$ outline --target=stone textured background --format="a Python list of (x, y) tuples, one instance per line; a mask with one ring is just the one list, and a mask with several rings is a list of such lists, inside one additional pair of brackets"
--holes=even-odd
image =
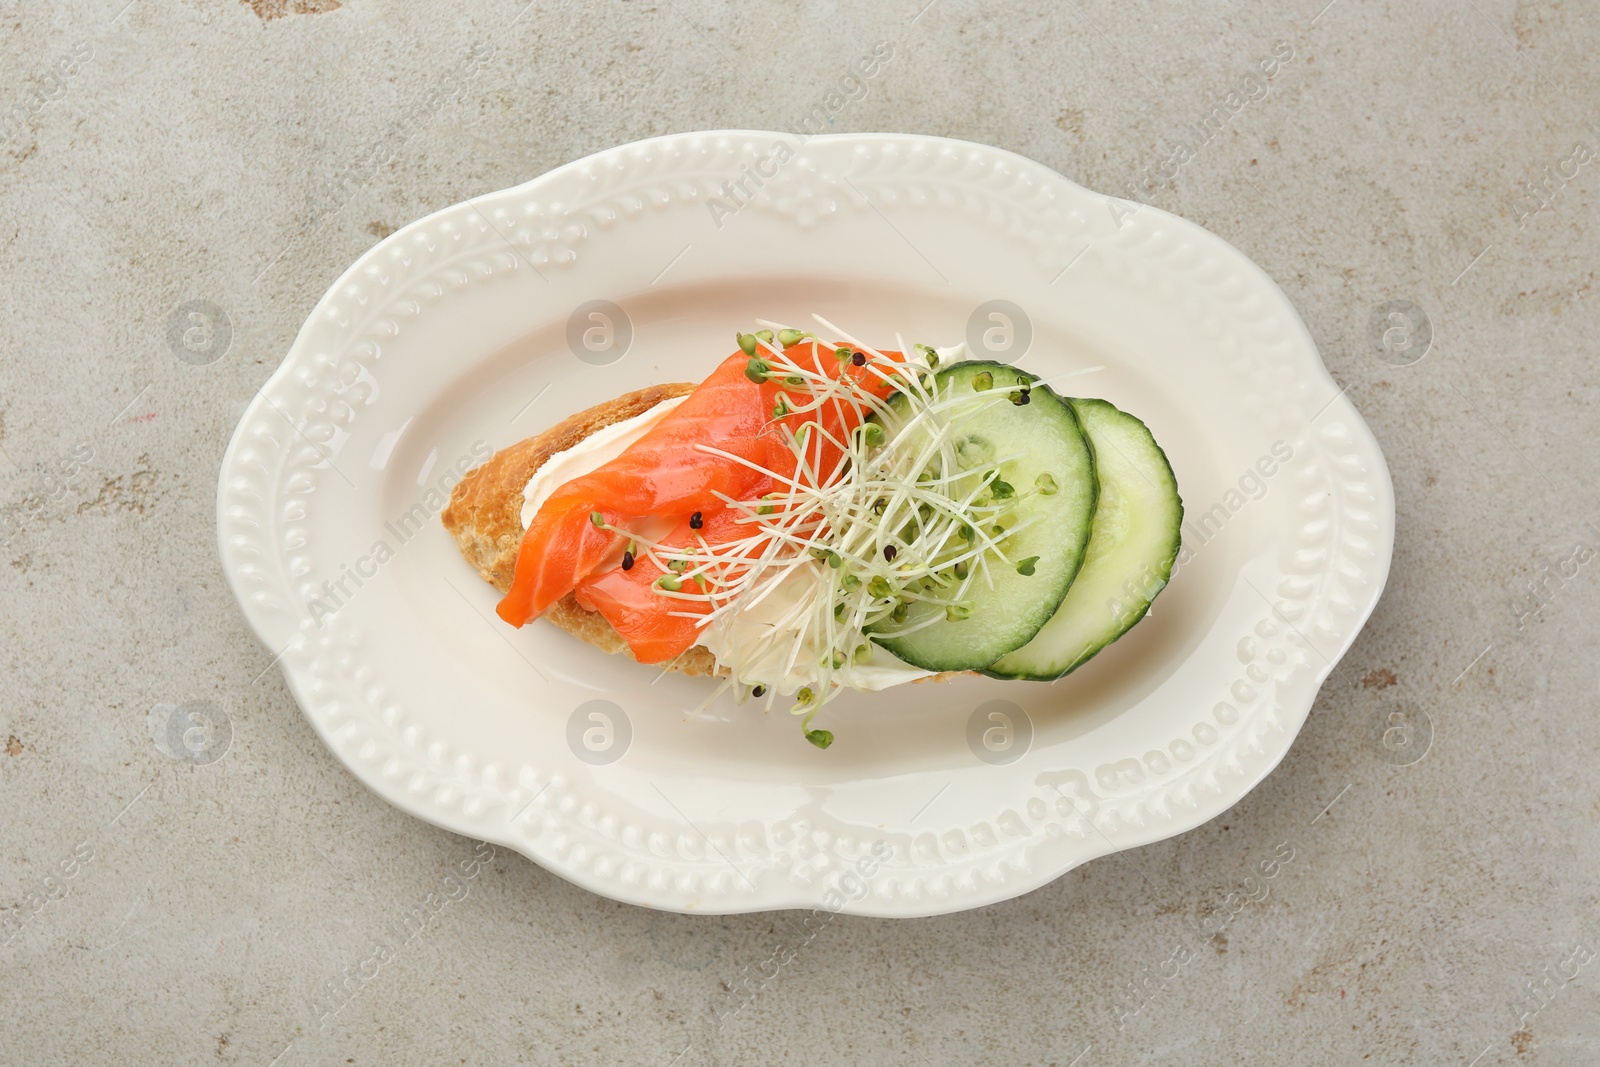
[[(1600, 864), (1600, 561), (1527, 592), (1599, 538), (1595, 163), (1530, 194), (1581, 143), (1600, 146), (1600, 17), (1586, 4), (1503, 0), (1300, 0), (1274, 5), (1146, 0), (810, 2), (379, 3), (374, 0), (92, 0), (54, 7), (0, 0), (0, 730), (0, 1060), (7, 1064), (824, 1063), (1592, 1065), (1600, 1060), (1596, 893)], [(474, 845), (392, 810), (367, 792), (318, 742), (238, 611), (215, 556), (214, 477), (230, 431), (322, 292), (357, 254), (406, 221), (612, 145), (673, 130), (790, 127), (818, 96), (820, 71), (883, 40), (897, 57), (836, 119), (837, 129), (924, 132), (998, 144), (1102, 191), (1135, 195), (1209, 226), (1264, 266), (1288, 293), (1387, 453), (1400, 506), (1393, 575), (1375, 617), (1327, 684), (1299, 740), (1276, 773), (1232, 811), (1182, 838), (1094, 862), (1021, 899), (961, 915), (910, 922), (837, 918), (742, 1009), (738, 983), (799, 938), (793, 913), (690, 919), (607, 902), (503, 851), (334, 1017), (320, 1019), (309, 998), (369, 955), (370, 932), (418, 906)], [(1173, 179), (1154, 178), (1178, 128), (1217, 107), (1281, 41), (1294, 57)], [(200, 765), (168, 757), (149, 726), (197, 699), (226, 712), (233, 734), (222, 758)], [(1430, 317), (1434, 343), (1420, 362), (1394, 367), (1368, 339), (1373, 313), (1388, 300), (1410, 300)], [(189, 300), (215, 304), (232, 330), (219, 359), (217, 335), (168, 336)], [(1392, 722), (1410, 723), (1425, 758), (1404, 767), (1376, 739)], [(1229, 894), (1285, 847), (1293, 851), (1257, 902)], [(449, 80), (485, 44), (493, 56)]]

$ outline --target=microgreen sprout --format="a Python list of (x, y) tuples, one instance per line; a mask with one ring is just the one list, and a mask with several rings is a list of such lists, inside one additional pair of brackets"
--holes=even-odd
[[(807, 740), (821, 748), (833, 742), (831, 731), (809, 729), (809, 718), (851, 682), (851, 671), (872, 661), (874, 639), (896, 639), (927, 626), (970, 618), (973, 594), (1005, 567), (1029, 574), (1037, 560), (1008, 557), (1009, 535), (1031, 523), (1016, 508), (1023, 497), (1001, 474), (1020, 456), (996, 455), (959, 430), (976, 411), (1019, 400), (1016, 385), (997, 390), (990, 371), (973, 376), (971, 389), (940, 384), (930, 371), (939, 360), (931, 346), (915, 346), (915, 361), (888, 356), (818, 320), (837, 342), (774, 323), (738, 338), (752, 383), (781, 382), (769, 429), (793, 457), (768, 469), (752, 458), (704, 444), (699, 450), (762, 476), (763, 487), (746, 500), (718, 493), (736, 531), (710, 545), (691, 518), (692, 544), (670, 543), (630, 529), (627, 562), (651, 568), (657, 591), (672, 602), (673, 614), (721, 636), (719, 662), (742, 699), (790, 691)], [(1056, 492), (1053, 480), (1041, 475), (1032, 492)]]

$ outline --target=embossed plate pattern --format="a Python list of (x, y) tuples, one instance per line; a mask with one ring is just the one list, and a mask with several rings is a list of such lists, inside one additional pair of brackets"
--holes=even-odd
[[(1089, 192), (1034, 162), (985, 146), (927, 137), (720, 132), (668, 136), (609, 150), (413, 223), (366, 252), (324, 296), (235, 432), (218, 480), (219, 551), (240, 603), (315, 729), (356, 776), (399, 808), (459, 833), (509, 846), (597, 893), (650, 907), (713, 913), (808, 906), (890, 917), (973, 908), (1029, 891), (1092, 857), (1174, 835), (1225, 811), (1278, 763), (1307, 715), (1321, 682), (1371, 612), (1386, 579), (1393, 537), (1393, 492), (1377, 443), (1325, 372), (1312, 340), (1282, 293), (1256, 266), (1217, 237), (1177, 216)], [(1148, 619), (1079, 672), (1052, 685), (965, 678), (840, 699), (819, 720), (839, 737), (827, 753), (807, 746), (789, 715), (716, 705), (695, 715), (708, 685), (603, 655), (540, 623), (513, 632), (493, 618), (496, 595), (459, 557), (436, 512), (461, 471), (573, 411), (641, 384), (700, 378), (731, 348), (732, 331), (758, 317), (801, 323), (814, 310), (863, 338), (952, 343), (967, 336), (976, 308), (998, 299), (1022, 309), (1030, 341), (1020, 363), (1074, 394), (1102, 396), (1146, 419), (1171, 457), (1187, 507), (1184, 561)], [(569, 341), (594, 323), (617, 347), (597, 354)], [(621, 308), (618, 321), (588, 317), (596, 299)]]

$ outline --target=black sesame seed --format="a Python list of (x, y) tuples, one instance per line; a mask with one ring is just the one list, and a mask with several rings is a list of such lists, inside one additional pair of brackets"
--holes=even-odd
[(757, 698), (764, 696), (766, 691), (765, 687), (762, 685), (757, 685), (752, 690), (752, 695)]
[(893, 561), (896, 557), (898, 549), (895, 545), (891, 544), (885, 546), (883, 552), (884, 556), (887, 561)]
[(702, 513), (697, 511), (691, 515), (689, 522), (690, 528), (694, 530), (700, 530), (703, 526), (703, 517)]
[(622, 558), (621, 566), (624, 571), (631, 570), (635, 562), (634, 554), (630, 551), (625, 551)]
[(852, 354), (851, 361), (853, 365), (859, 367), (865, 365), (867, 358), (864, 353), (857, 351)]

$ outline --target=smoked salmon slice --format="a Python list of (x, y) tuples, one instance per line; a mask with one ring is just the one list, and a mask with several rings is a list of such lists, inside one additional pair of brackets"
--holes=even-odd
[[(813, 401), (809, 389), (792, 379), (756, 381), (747, 374), (752, 358), (739, 350), (726, 359), (677, 408), (616, 459), (559, 487), (540, 509), (524, 535), (510, 588), (496, 610), (502, 619), (518, 628), (575, 589), (581, 605), (603, 614), (642, 663), (668, 660), (694, 645), (700, 632), (692, 616), (711, 610), (705, 601), (662, 595), (654, 584), (665, 572), (648, 558), (637, 558), (627, 571), (620, 566), (626, 536), (593, 521), (598, 515), (608, 527), (626, 528), (647, 518), (667, 523), (672, 531), (660, 540), (667, 545), (719, 544), (748, 537), (752, 531), (723, 500), (750, 501), (787, 488), (800, 463), (781, 424), (796, 432), (807, 422), (818, 422), (826, 432), (806, 453), (811, 476), (824, 477), (843, 459), (840, 450), (826, 441), (827, 433), (842, 440), (861, 421), (857, 406), (833, 400), (806, 414), (783, 413)], [(861, 364), (836, 358), (834, 346), (805, 340), (784, 350), (785, 359), (830, 378), (849, 373), (862, 390), (885, 396), (893, 390), (889, 381), (852, 370)], [(884, 357), (899, 361), (900, 352), (883, 352)], [(708, 445), (728, 456), (707, 454)], [(698, 527), (691, 528), (690, 519), (698, 512)]]
[[(636, 659), (644, 664), (668, 661), (699, 642), (700, 630), (695, 617), (709, 613), (711, 605), (709, 601), (666, 595), (654, 584), (667, 573), (647, 556), (633, 560), (628, 570), (619, 565), (587, 577), (578, 583), (575, 592), (580, 606), (601, 613), (627, 641)], [(666, 545), (686, 547), (698, 544), (697, 537), (714, 546), (742, 539), (750, 533), (750, 526), (737, 522), (740, 512), (721, 507), (696, 531), (686, 519), (660, 540)], [(692, 578), (684, 578), (681, 585), (692, 594), (697, 588)]]

